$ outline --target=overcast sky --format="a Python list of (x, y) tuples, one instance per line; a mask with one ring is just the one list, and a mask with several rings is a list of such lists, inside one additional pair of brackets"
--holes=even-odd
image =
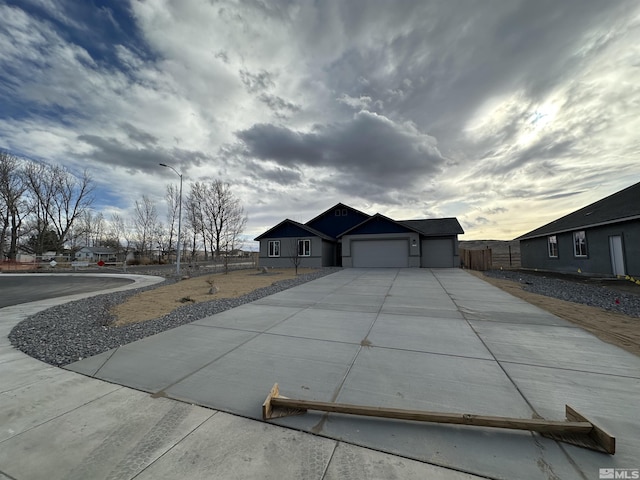
[(174, 173), (157, 165), (162, 161), (182, 172), (186, 183), (218, 178), (230, 183), (250, 214), (246, 233), (252, 238), (287, 217), (303, 223), (340, 201), (368, 213), (378, 212), (396, 219), (457, 217), (467, 233), (461, 239), (512, 239), (558, 217), (640, 181), (640, 3), (636, 0), (491, 1), (453, 0), (279, 0), (144, 0), (138, 1), (0, 0), (0, 147), (16, 155), (89, 171), (99, 186), (95, 206), (107, 219), (112, 212), (128, 213), (144, 193), (162, 202), (167, 183), (178, 181)]

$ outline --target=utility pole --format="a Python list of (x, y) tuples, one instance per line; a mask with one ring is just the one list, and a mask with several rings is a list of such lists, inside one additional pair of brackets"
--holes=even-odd
[(181, 247), (181, 220), (182, 198), (182, 190), (183, 178), (182, 174), (178, 172), (175, 168), (169, 165), (162, 163), (158, 164), (163, 167), (171, 169), (175, 173), (179, 176), (180, 180), (179, 197), (179, 203), (178, 226), (177, 251), (176, 272), (177, 277), (180, 278), (180, 269)]

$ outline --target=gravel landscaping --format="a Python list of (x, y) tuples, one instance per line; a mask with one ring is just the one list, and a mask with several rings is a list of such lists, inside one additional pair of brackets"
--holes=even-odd
[[(573, 280), (558, 278), (553, 275), (527, 273), (519, 271), (498, 270), (483, 272), (485, 276), (519, 282), (525, 291), (559, 299), (565, 301), (583, 304), (635, 317), (640, 317), (640, 288), (628, 282), (632, 291), (637, 290), (637, 294), (624, 292), (613, 287), (613, 282), (627, 282), (626, 280), (578, 279)], [(611, 282), (611, 287), (603, 286), (602, 282)]]
[[(108, 326), (114, 319), (109, 310), (134, 294), (176, 281), (172, 280), (146, 288), (100, 295), (64, 304), (42, 311), (16, 325), (9, 334), (10, 341), (16, 348), (37, 359), (55, 366), (63, 366), (160, 332), (216, 314), (302, 284), (335, 272), (336, 268), (326, 268), (312, 273), (300, 275), (295, 279), (279, 281), (268, 287), (261, 288), (239, 298), (223, 299), (193, 304), (187, 304), (160, 318), (119, 327)], [(144, 273), (154, 275), (154, 271), (150, 270)]]

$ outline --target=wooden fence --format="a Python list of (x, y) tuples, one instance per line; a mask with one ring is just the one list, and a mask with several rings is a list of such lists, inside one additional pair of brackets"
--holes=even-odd
[(471, 250), (461, 249), (459, 251), (461, 263), (464, 268), (481, 271), (490, 270), (492, 267), (492, 249)]
[(493, 269), (517, 269), (521, 267), (520, 253), (519, 248), (513, 248), (510, 246), (506, 249), (493, 249), (489, 248), (481, 249), (459, 249), (461, 264), (465, 268), (482, 271)]

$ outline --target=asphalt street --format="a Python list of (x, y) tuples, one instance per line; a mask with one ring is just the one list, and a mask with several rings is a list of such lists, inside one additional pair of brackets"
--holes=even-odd
[(133, 282), (129, 278), (85, 276), (59, 274), (47, 275), (1, 274), (0, 279), (0, 308), (25, 303), (83, 293), (88, 293), (126, 285)]

